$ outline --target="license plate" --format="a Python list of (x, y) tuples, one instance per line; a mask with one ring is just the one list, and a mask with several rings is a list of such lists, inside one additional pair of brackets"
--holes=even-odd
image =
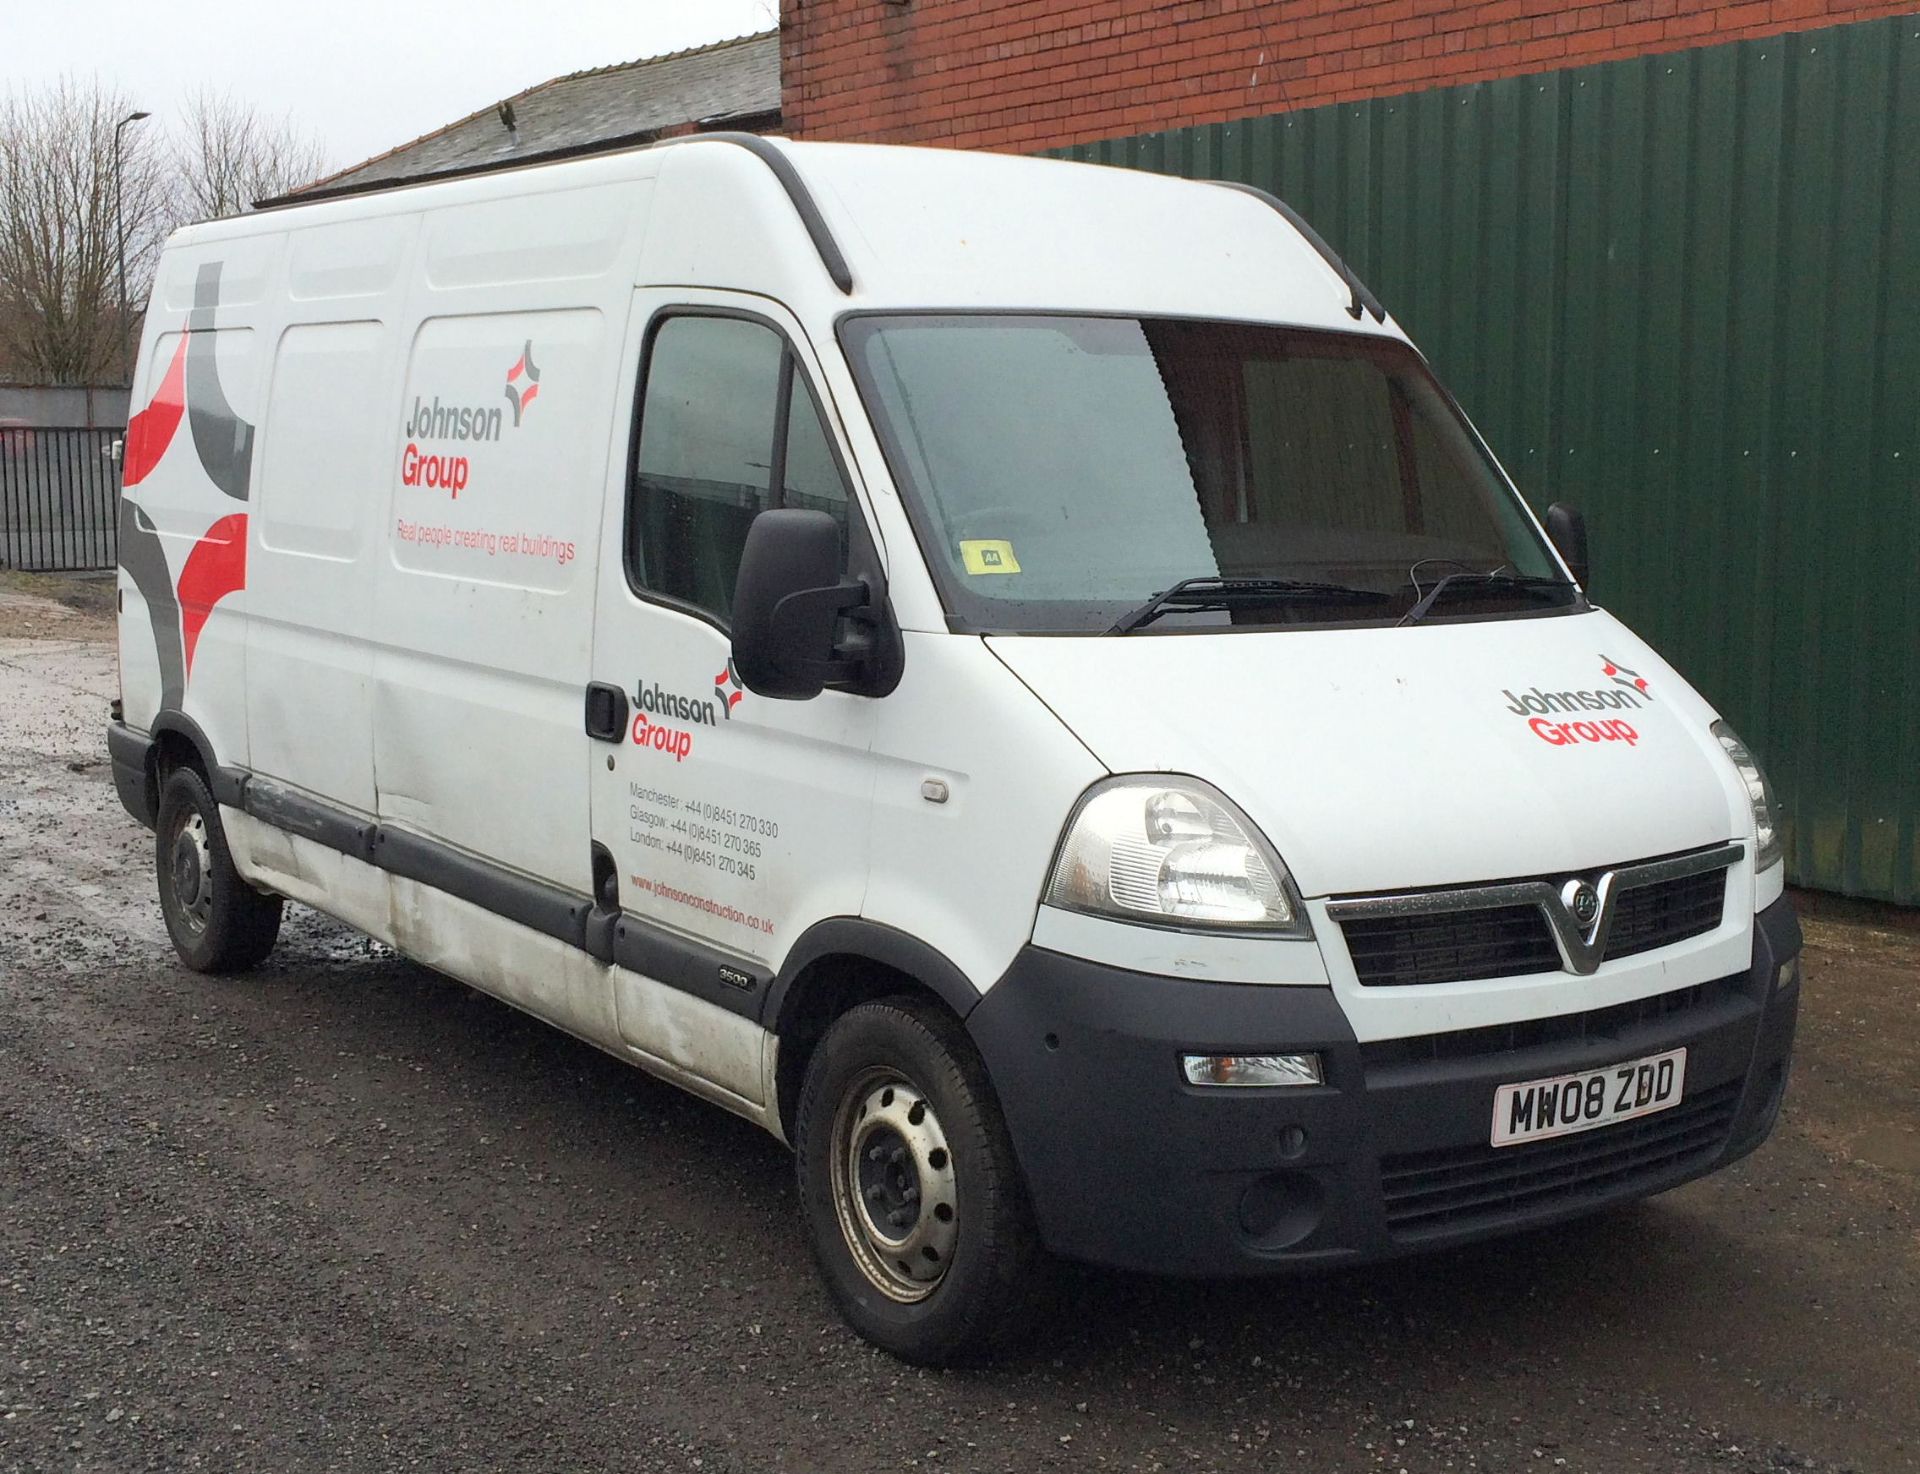
[(1662, 1111), (1678, 1104), (1683, 1096), (1687, 1050), (1682, 1048), (1596, 1070), (1499, 1086), (1495, 1094), (1490, 1145), (1499, 1147), (1579, 1133)]

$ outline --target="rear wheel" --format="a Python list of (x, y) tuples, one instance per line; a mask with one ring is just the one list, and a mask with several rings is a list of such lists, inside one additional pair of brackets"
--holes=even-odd
[(918, 998), (894, 998), (855, 1007), (833, 1025), (810, 1060), (796, 1116), (796, 1153), (801, 1195), (815, 1258), (842, 1314), (861, 1335), (904, 1360), (937, 1366), (977, 1359), (1018, 1335), (1036, 1310), (1048, 1271), (1001, 1113), (977, 1054), (957, 1020)]
[(177, 954), (188, 967), (201, 972), (245, 971), (263, 961), (275, 944), (282, 914), (281, 898), (260, 893), (247, 885), (233, 866), (216, 804), (203, 778), (191, 768), (178, 768), (168, 776), (162, 789), (156, 828), (156, 869), (162, 912)]

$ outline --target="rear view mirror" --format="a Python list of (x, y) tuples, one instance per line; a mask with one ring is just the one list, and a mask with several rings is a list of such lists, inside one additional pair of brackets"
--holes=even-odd
[(1587, 534), (1583, 515), (1580, 510), (1565, 503), (1556, 502), (1547, 509), (1545, 524), (1550, 540), (1583, 590), (1589, 583), (1589, 566)]
[(757, 695), (780, 699), (810, 700), (828, 686), (856, 686), (863, 677), (872, 649), (872, 592), (864, 580), (843, 578), (839, 526), (828, 513), (816, 510), (772, 509), (759, 513), (749, 527), (737, 575), (732, 611), (732, 657), (741, 682)]

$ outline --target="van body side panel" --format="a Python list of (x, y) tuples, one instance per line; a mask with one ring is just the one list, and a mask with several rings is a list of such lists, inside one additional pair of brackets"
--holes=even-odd
[(119, 583), (127, 609), (120, 632), (127, 720), (149, 731), (164, 711), (184, 712), (206, 734), (223, 764), (247, 761), (245, 634), (257, 424), (264, 411), (264, 382), (275, 326), (271, 301), (283, 264), (285, 237), (276, 232), (169, 250), (162, 259), (145, 325), (136, 399), (124, 449)]
[[(576, 947), (526, 928), (428, 885), (394, 877), (361, 860), (232, 808), (220, 811), (237, 867), (248, 880), (323, 910), (413, 959), (494, 996), (777, 1133), (777, 1122), (762, 1109), (759, 1085), (743, 1094), (717, 1082), (760, 1079), (767, 1035), (750, 1022), (665, 985), (616, 968), (608, 969)], [(624, 1012), (644, 1020), (645, 1048), (627, 1042), (614, 1022), (615, 989)]]
[[(397, 280), (382, 297), (290, 304), (293, 313), (276, 346), (263, 431), (250, 595), (248, 727), (253, 771), (287, 781), (362, 814), (374, 812), (372, 713), (375, 561), (385, 469), (393, 434), (386, 408), (397, 388)], [(403, 252), (410, 222), (395, 219), (371, 247)]]
[(391, 454), (384, 469), (373, 714), (375, 780), (380, 819), (579, 893), (591, 886), (582, 710), (592, 632), (594, 557), (618, 370), (616, 353), (651, 182), (643, 180), (522, 200), (484, 202), (433, 213), (427, 219), (407, 313), (404, 381), (390, 406)]
[(322, 224), (290, 216), (284, 280), (273, 306), (278, 318), (259, 440), (249, 587), (247, 714), (251, 768), (357, 814), (375, 811), (372, 750), (374, 591), (384, 515), (385, 475), (397, 433), (388, 408), (397, 397), (403, 366), (399, 335), (420, 215), (401, 213)]
[[(919, 938), (947, 957), (984, 992), (1002, 975), (1030, 936), (1061, 826), (1080, 792), (1107, 772), (1055, 716), (976, 638), (908, 633), (902, 684), (878, 704), (870, 876), (863, 916)], [(946, 801), (933, 803), (922, 792), (928, 781), (945, 785)]]

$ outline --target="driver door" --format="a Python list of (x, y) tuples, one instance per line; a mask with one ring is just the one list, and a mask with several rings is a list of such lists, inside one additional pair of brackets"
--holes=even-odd
[[(859, 913), (866, 888), (876, 703), (831, 689), (808, 701), (767, 700), (744, 690), (731, 666), (728, 624), (734, 581), (748, 526), (761, 509), (794, 505), (830, 511), (850, 541), (869, 547), (830, 412), (820, 404), (810, 349), (796, 322), (764, 299), (679, 291), (637, 294), (638, 414), (622, 494), (610, 497), (602, 543), (591, 673), (602, 718), (590, 737), (591, 811), (603, 909), (615, 902), (621, 916), (615, 949), (618, 1022), (626, 1042), (754, 1101), (761, 1100), (758, 1017), (770, 978), (796, 935), (818, 918)], [(657, 983), (757, 1025), (752, 1031), (690, 1030), (678, 999), (660, 997)]]

